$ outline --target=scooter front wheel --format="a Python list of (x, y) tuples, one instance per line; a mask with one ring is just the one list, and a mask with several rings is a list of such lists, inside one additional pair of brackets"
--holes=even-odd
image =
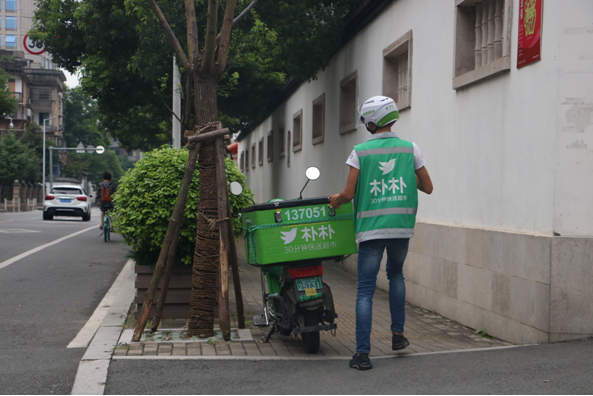
[[(301, 333), (301, 337), (303, 342), (303, 348), (306, 353), (310, 354), (314, 354), (318, 352), (320, 344), (320, 335), (318, 330), (313, 332)], [(306, 327), (319, 325), (319, 315), (317, 310), (311, 311), (305, 310), (304, 315), (304, 322)]]

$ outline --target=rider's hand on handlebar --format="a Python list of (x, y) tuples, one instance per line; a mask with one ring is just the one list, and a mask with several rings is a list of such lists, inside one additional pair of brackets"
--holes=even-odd
[(337, 209), (340, 208), (339, 199), (338, 201), (339, 194), (334, 194), (328, 197), (332, 206)]

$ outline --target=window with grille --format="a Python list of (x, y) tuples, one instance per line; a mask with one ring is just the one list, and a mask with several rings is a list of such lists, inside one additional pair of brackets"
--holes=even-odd
[(302, 109), (298, 111), (293, 115), (293, 152), (301, 151), (302, 147)]
[(509, 71), (511, 67), (510, 56), (512, 20), (512, 0), (456, 0), (455, 27), (455, 63), (453, 83), (453, 88), (458, 89), (468, 86), (490, 77)]
[(264, 160), (264, 139), (263, 137), (259, 140), (258, 145), (258, 162), (259, 166), (263, 166)]
[(273, 137), (274, 133), (272, 129), (268, 134), (267, 139), (267, 160), (268, 162), (272, 162), (273, 160)]
[(313, 145), (320, 143), (324, 141), (325, 103), (325, 94), (323, 94), (313, 101), (312, 134), (312, 141)]
[(247, 147), (247, 149), (245, 151), (245, 172), (248, 172), (249, 170), (249, 147)]
[(253, 143), (251, 149), (251, 166), (254, 170), (256, 166), (256, 143)]
[(239, 163), (240, 170), (243, 174), (245, 170), (245, 151), (241, 151), (239, 162)]
[(278, 140), (278, 148), (279, 158), (283, 158), (285, 155), (285, 129), (284, 124), (280, 124), (278, 128), (278, 134), (277, 132)]
[(340, 83), (340, 99), (339, 118), (340, 122), (339, 129), (339, 133), (342, 134), (355, 130), (358, 117), (357, 109), (358, 99), (358, 71), (355, 72), (344, 78)]
[(383, 95), (395, 99), (398, 110), (402, 110), (411, 106), (412, 70), (412, 32), (411, 30), (383, 50)]

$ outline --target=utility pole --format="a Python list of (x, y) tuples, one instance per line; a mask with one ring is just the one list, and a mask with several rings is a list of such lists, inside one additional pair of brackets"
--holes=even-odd
[(45, 163), (46, 163), (45, 153), (46, 149), (45, 150), (46, 142), (46, 122), (53, 119), (57, 118), (57, 116), (53, 116), (55, 117), (48, 118), (43, 120), (43, 164), (42, 168), (43, 176), (43, 194), (45, 197), (46, 193), (46, 177), (45, 179), (46, 173), (46, 167)]
[(176, 149), (181, 147), (181, 123), (177, 117), (181, 117), (181, 95), (180, 88), (181, 84), (180, 77), (180, 72), (178, 67), (176, 63), (176, 58), (174, 54), (173, 59), (173, 100), (172, 109), (174, 114), (172, 117), (172, 148)]

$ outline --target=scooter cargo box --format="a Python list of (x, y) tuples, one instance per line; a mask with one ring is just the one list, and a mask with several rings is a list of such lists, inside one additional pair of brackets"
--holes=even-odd
[(351, 203), (343, 205), (338, 209), (330, 207), (328, 197), (274, 202), (253, 205), (242, 210), (242, 222), (244, 231), (246, 251), (248, 263), (254, 265), (266, 265), (287, 262), (328, 258), (352, 254), (357, 252), (357, 246), (355, 241), (353, 208)]

